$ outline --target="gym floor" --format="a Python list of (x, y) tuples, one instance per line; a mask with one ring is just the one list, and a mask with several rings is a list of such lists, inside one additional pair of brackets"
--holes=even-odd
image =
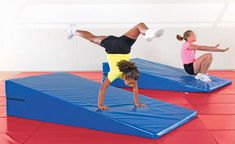
[[(234, 144), (235, 142), (235, 71), (224, 70), (222, 71), (210, 71), (208, 74), (232, 80), (232, 84), (210, 93), (189, 93), (169, 91), (149, 90), (140, 89), (140, 94), (142, 94), (157, 99), (191, 109), (197, 110), (198, 114), (198, 117), (164, 136), (156, 140), (124, 135), (92, 130), (76, 127), (67, 126), (56, 124), (8, 116), (6, 116), (6, 102), (4, 80), (11, 78), (17, 78), (37, 75), (46, 74), (49, 72), (25, 72), (21, 73), (9, 72), (0, 73), (0, 144), (76, 144), (89, 144), (93, 143), (100, 144), (172, 144)], [(73, 74), (81, 76), (91, 80), (102, 82), (102, 72), (70, 72)]]

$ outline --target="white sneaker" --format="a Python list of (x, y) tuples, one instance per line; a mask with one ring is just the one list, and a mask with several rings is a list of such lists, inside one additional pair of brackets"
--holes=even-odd
[(69, 40), (72, 39), (75, 34), (76, 30), (76, 26), (73, 24), (71, 24), (68, 29), (67, 33), (68, 33), (67, 37)]
[(201, 73), (197, 73), (195, 77), (195, 79), (202, 79), (202, 74)]
[(158, 28), (156, 29), (148, 29), (145, 33), (144, 39), (148, 41), (151, 41), (153, 37), (154, 39), (155, 37), (158, 38), (163, 35), (164, 31), (164, 29), (162, 28)]
[(211, 82), (212, 81), (209, 77), (208, 75), (204, 74), (203, 73), (204, 80), (207, 82)]
[(197, 74), (195, 77), (195, 79), (196, 79), (206, 82), (206, 78), (205, 80), (204, 74), (198, 73)]
[(204, 82), (210, 82), (212, 80), (205, 74), (197, 73), (197, 76), (196, 74), (195, 79), (198, 79)]

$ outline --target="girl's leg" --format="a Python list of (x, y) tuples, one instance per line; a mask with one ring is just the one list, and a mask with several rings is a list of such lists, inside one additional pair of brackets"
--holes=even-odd
[(100, 45), (101, 41), (106, 38), (108, 37), (106, 36), (96, 36), (89, 32), (88, 31), (76, 30), (76, 34), (75, 32), (76, 35), (88, 40), (92, 42), (93, 43), (98, 44), (96, 45)]
[(196, 59), (196, 60), (193, 64), (194, 68), (194, 72), (197, 73), (199, 73), (197, 72), (205, 74), (209, 67), (211, 62), (212, 58), (211, 54), (207, 53), (209, 54), (205, 54)]
[(146, 35), (145, 34), (146, 30), (148, 30), (148, 28), (144, 23), (140, 23), (138, 24), (125, 33), (124, 35), (132, 39), (137, 39), (140, 34)]
[(207, 71), (208, 59), (204, 59), (206, 60), (202, 61), (201, 65), (200, 70), (199, 72), (203, 74), (206, 74)]
[(207, 72), (211, 64), (213, 59), (213, 55), (210, 53), (208, 53), (209, 55), (208, 63), (207, 64), (206, 70)]

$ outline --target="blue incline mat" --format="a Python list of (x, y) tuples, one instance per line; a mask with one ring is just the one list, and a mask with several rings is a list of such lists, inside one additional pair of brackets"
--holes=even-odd
[(197, 115), (196, 111), (191, 110), (167, 103), (141, 95), (140, 96), (140, 101), (148, 105), (148, 108), (135, 108), (133, 105), (133, 96), (132, 92), (127, 91), (117, 88), (111, 86), (107, 89), (105, 101), (106, 105), (110, 106), (110, 111), (97, 111), (97, 96), (101, 84), (96, 82), (85, 79), (74, 75), (63, 73), (58, 73), (56, 74), (45, 75), (9, 80), (6, 81), (7, 111), (7, 115), (43, 121), (75, 126), (97, 130), (143, 137), (150, 138), (158, 138), (189, 121)]
[[(166, 90), (180, 91), (187, 92), (210, 92), (227, 85), (233, 83), (229, 80), (228, 80), (213, 76), (209, 76), (212, 80), (212, 82), (203, 82), (194, 78), (194, 76), (187, 74), (184, 69), (182, 69), (162, 64), (145, 60), (144, 59), (134, 58), (136, 59), (131, 59), (132, 62), (135, 62), (140, 72), (140, 79), (138, 80), (138, 84), (139, 88), (147, 89)], [(123, 87), (123, 88), (127, 87), (121, 79), (115, 79), (117, 80), (113, 81), (111, 85), (118, 87)], [(106, 62), (104, 63), (103, 64), (103, 80), (106, 78), (109, 71), (109, 66), (107, 62)]]

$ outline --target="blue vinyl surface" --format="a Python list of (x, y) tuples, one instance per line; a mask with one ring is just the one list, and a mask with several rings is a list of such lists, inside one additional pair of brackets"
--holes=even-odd
[[(182, 69), (162, 64), (145, 60), (144, 59), (134, 58), (136, 59), (131, 59), (132, 62), (135, 62), (140, 72), (140, 78), (138, 81), (138, 87), (141, 88), (145, 89), (166, 90), (180, 91), (189, 92), (210, 92), (227, 85), (231, 84), (231, 80), (228, 80), (221, 78), (213, 76), (210, 76), (212, 82), (205, 82), (195, 79), (194, 76), (187, 74), (184, 69)], [(121, 79), (115, 79), (117, 80), (113, 81), (111, 85), (124, 88), (127, 87)], [(107, 62), (106, 62), (104, 63), (103, 64), (103, 80), (106, 78), (109, 71), (109, 66)]]
[(8, 80), (6, 82), (7, 110), (7, 115), (14, 116), (47, 122), (59, 123), (60, 124), (75, 126), (97, 130), (143, 137), (150, 138), (158, 138), (171, 131), (194, 118), (197, 114), (195, 111), (164, 102), (141, 95), (139, 100), (149, 106), (146, 108), (137, 108), (133, 106), (133, 96), (132, 92), (110, 86), (106, 93), (105, 104), (111, 107), (109, 111), (97, 111), (97, 97), (100, 87), (100, 83), (85, 79), (74, 75), (63, 73), (55, 73), (57, 74), (44, 75)]

